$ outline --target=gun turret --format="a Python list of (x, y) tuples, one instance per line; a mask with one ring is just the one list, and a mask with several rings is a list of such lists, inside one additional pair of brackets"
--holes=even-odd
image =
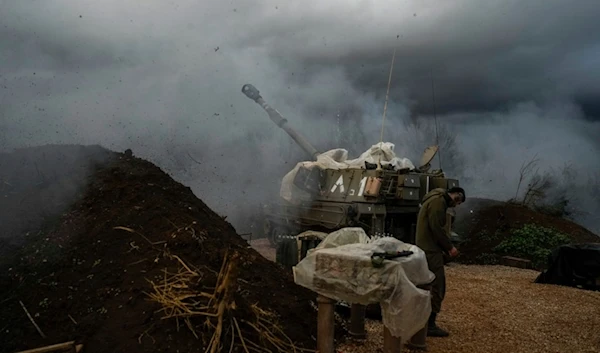
[(268, 105), (260, 95), (259, 90), (250, 84), (245, 84), (242, 88), (242, 92), (249, 98), (256, 102), (258, 104), (268, 113), (269, 117), (276, 125), (282, 129), (305, 151), (315, 160), (320, 153), (317, 149), (308, 142), (305, 137), (288, 125), (288, 121), (275, 109)]

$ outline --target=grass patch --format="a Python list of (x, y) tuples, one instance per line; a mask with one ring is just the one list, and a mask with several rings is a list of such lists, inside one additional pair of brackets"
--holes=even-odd
[(532, 224), (528, 224), (520, 228), (512, 231), (510, 237), (504, 240), (492, 250), (499, 255), (509, 255), (524, 258), (530, 260), (535, 268), (543, 268), (546, 264), (548, 256), (555, 247), (570, 243), (570, 237), (554, 229)]

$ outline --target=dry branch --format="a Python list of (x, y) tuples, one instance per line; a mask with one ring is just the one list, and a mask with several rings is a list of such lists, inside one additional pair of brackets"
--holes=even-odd
[[(242, 313), (236, 304), (235, 297), (238, 286), (239, 262), (239, 254), (234, 252), (231, 256), (225, 255), (221, 268), (217, 276), (216, 284), (211, 294), (197, 288), (202, 275), (174, 254), (169, 256), (179, 262), (180, 266), (178, 273), (169, 273), (165, 268), (162, 283), (150, 282), (155, 292), (146, 294), (153, 300), (161, 304), (162, 308), (156, 311), (164, 313), (162, 319), (176, 319), (178, 329), (180, 318), (196, 338), (200, 338), (195, 328), (199, 323), (203, 322), (210, 337), (205, 353), (214, 353), (224, 351), (232, 352), (235, 346), (239, 346), (245, 353), (256, 352), (262, 353), (312, 351), (296, 347), (292, 341), (275, 322), (276, 316), (254, 304), (244, 308), (245, 318), (237, 317)], [(253, 341), (252, 337), (258, 337), (257, 342)], [(203, 318), (196, 323), (193, 321), (198, 318)]]
[(31, 322), (35, 327), (39, 334), (44, 338), (46, 338), (45, 334), (44, 334), (40, 328), (34, 320), (26, 308), (24, 304), (20, 301), (19, 302), (21, 306), (25, 312), (27, 316)]
[(148, 238), (141, 233), (131, 228), (120, 226), (116, 226), (112, 228), (115, 230), (121, 230), (126, 231), (132, 233), (138, 234), (139, 235), (151, 245), (153, 246), (156, 245), (166, 243), (166, 241), (151, 242)]
[(17, 352), (18, 353), (45, 353), (56, 352), (68, 350), (71, 352), (76, 352), (76, 353), (80, 352), (83, 348), (83, 344), (76, 345), (74, 341), (70, 341), (65, 343), (55, 344), (51, 345), (33, 349)]
[(515, 197), (515, 201), (518, 200), (519, 193), (522, 182), (531, 174), (533, 170), (537, 165), (538, 161), (537, 154), (528, 162), (524, 162), (521, 167), (519, 171), (519, 179), (518, 183)]

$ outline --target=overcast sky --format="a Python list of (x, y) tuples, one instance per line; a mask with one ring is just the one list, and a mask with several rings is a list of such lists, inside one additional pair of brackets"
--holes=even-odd
[[(600, 170), (600, 20), (600, 3), (583, 0), (570, 2), (554, 0), (356, 1), (157, 1), (0, 0), (0, 149), (48, 143), (97, 143), (117, 151), (132, 148), (136, 155), (149, 159), (189, 186), (214, 209), (228, 215), (241, 229), (240, 204), (251, 210), (279, 185), (280, 177), (306, 156), (267, 118), (265, 112), (241, 93), (242, 84), (250, 83), (321, 150), (344, 147), (355, 156), (378, 142), (388, 78), (394, 48), (396, 53), (384, 139), (396, 144), (397, 153), (418, 161), (420, 151), (435, 142), (430, 115), (435, 105), (442, 130), (455, 136), (455, 149), (446, 151), (444, 169), (461, 178), (470, 195), (511, 198), (522, 162), (537, 153), (544, 169), (573, 163), (577, 176), (572, 184), (583, 190), (589, 185), (588, 176)], [(600, 211), (600, 205), (585, 192), (579, 195), (585, 205)], [(406, 128), (406, 124), (423, 118), (422, 129)], [(599, 220), (590, 216), (581, 222), (591, 225)], [(454, 151), (456, 162), (446, 155)]]

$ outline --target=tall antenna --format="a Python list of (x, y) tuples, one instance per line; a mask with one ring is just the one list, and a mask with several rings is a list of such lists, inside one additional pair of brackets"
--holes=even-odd
[(435, 95), (434, 88), (433, 75), (431, 72), (431, 84), (432, 94), (433, 108), (435, 127), (436, 140), (436, 144), (438, 147), (438, 157), (440, 166), (440, 170), (443, 170), (442, 166), (442, 162), (441, 149), (439, 141), (438, 124), (437, 116), (436, 111)]
[[(383, 113), (381, 130), (380, 143), (380, 150), (382, 147), (383, 137), (385, 120), (386, 116), (388, 100), (389, 100), (389, 94), (391, 83), (392, 75), (395, 59), (396, 49), (398, 48), (394, 48), (393, 54), (392, 61), (389, 74), (387, 89), (384, 107)], [(378, 167), (378, 169), (381, 169), (381, 153), (379, 156)]]
[(342, 138), (341, 125), (341, 121), (340, 116), (341, 114), (339, 109), (338, 108), (336, 119), (337, 117), (337, 142), (339, 147), (342, 143)]

